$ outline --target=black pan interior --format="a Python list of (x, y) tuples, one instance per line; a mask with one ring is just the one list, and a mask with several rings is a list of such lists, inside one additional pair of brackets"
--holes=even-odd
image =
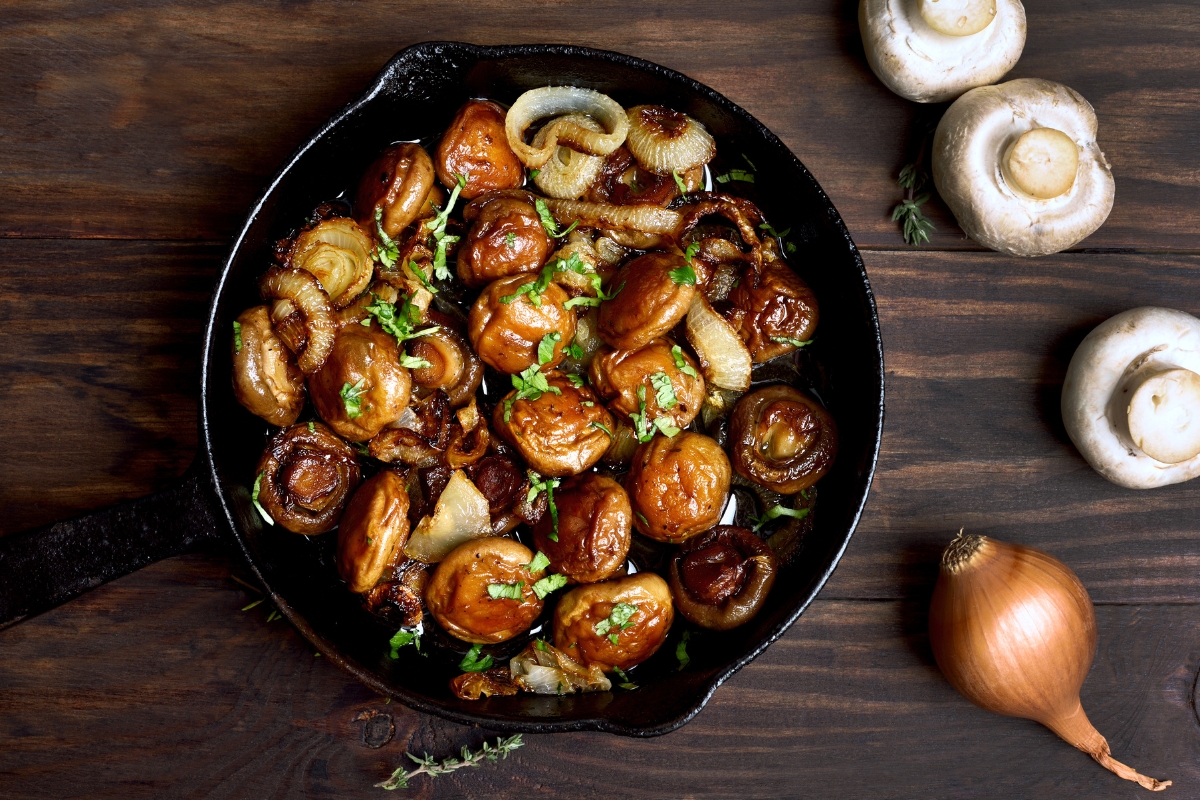
[[(819, 590), (832, 571), (858, 521), (872, 477), (881, 434), (883, 407), (882, 353), (874, 303), (862, 262), (837, 212), (810, 174), (782, 143), (745, 112), (711, 90), (673, 71), (628, 56), (567, 46), (480, 47), (451, 43), (426, 43), (398, 53), (363, 96), (334, 117), (286, 164), (253, 209), (233, 248), (214, 299), (206, 346), (203, 404), (204, 434), (221, 503), (246, 555), (290, 619), (322, 652), (371, 686), (414, 707), (460, 721), (523, 732), (592, 729), (648, 736), (671, 730), (693, 717), (720, 683), (784, 632)], [(447, 659), (423, 657), (406, 647), (397, 661), (388, 658), (388, 630), (373, 622), (339, 581), (329, 559), (334, 534), (309, 539), (262, 525), (249, 503), (248, 488), (269, 427), (238, 406), (229, 387), (231, 322), (242, 310), (258, 303), (257, 280), (270, 261), (271, 244), (301, 222), (315, 206), (342, 193), (389, 142), (438, 137), (465, 99), (483, 95), (509, 104), (524, 90), (549, 84), (585, 86), (607, 93), (625, 106), (653, 102), (672, 106), (700, 120), (715, 136), (724, 166), (742, 166), (743, 157), (756, 167), (757, 182), (738, 191), (756, 201), (777, 229), (789, 228), (798, 249), (788, 260), (815, 291), (822, 313), (815, 343), (803, 351), (809, 365), (799, 386), (817, 391), (840, 425), (841, 448), (833, 470), (820, 483), (813, 527), (798, 558), (783, 570), (765, 608), (751, 623), (727, 633), (703, 633), (689, 641), (690, 665), (678, 672), (673, 650), (679, 631), (659, 654), (636, 671), (640, 690), (560, 697), (521, 696), (472, 702), (456, 699), (446, 685), (456, 671)]]

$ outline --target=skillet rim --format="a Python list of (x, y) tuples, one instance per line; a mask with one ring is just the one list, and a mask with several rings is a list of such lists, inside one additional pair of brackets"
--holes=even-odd
[[(450, 41), (425, 41), (397, 51), (361, 94), (320, 125), (283, 163), (253, 203), (230, 248), (215, 287), (206, 324), (201, 371), (201, 436), (211, 485), (225, 521), (247, 563), (281, 614), (325, 657), (379, 694), (400, 700), (409, 708), (460, 723), (508, 733), (548, 733), (592, 730), (636, 737), (652, 737), (672, 732), (696, 717), (721, 685), (783, 635), (812, 603), (836, 568), (860, 522), (877, 467), (884, 421), (885, 374), (878, 311), (863, 260), (835, 206), (807, 168), (777, 136), (750, 114), (718, 92), (684, 74), (649, 61), (613, 51), (563, 44), (481, 45)], [(622, 724), (601, 715), (571, 720), (537, 720), (466, 713), (401, 687), (385, 683), (374, 672), (344, 656), (320, 635), (267, 582), (237, 525), (216, 468), (209, 404), (210, 375), (219, 301), (224, 292), (234, 263), (265, 203), (302, 156), (350, 115), (385, 92), (390, 79), (407, 60), (442, 56), (448, 49), (461, 53), (465, 61), (551, 55), (616, 63), (684, 85), (750, 126), (766, 144), (785, 155), (825, 208), (830, 222), (849, 250), (858, 269), (862, 295), (869, 311), (870, 339), (874, 346), (879, 390), (874, 423), (869, 432), (874, 441), (860, 494), (841, 544), (811, 587), (808, 596), (745, 654), (720, 668), (686, 711), (662, 722), (643, 726)]]

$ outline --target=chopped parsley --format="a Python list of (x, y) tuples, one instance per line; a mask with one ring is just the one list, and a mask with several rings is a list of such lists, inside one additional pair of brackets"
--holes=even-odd
[(754, 525), (753, 531), (756, 532), (770, 522), (782, 516), (786, 516), (800, 520), (806, 518), (810, 510), (809, 508), (794, 509), (780, 505), (776, 505), (767, 510), (761, 517), (750, 517)]
[(239, 354), (243, 346), (242, 333), (242, 325), (236, 320), (232, 323), (234, 334), (234, 338), (235, 354)]
[(590, 427), (598, 429), (602, 431), (609, 436), (610, 439), (615, 439), (613, 432), (606, 426), (604, 424), (597, 421), (590, 422)]
[(639, 412), (628, 415), (634, 424), (634, 431), (639, 443), (650, 442), (656, 429), (670, 439), (679, 433), (680, 429), (670, 424), (669, 418), (660, 417), (650, 420), (647, 413), (646, 402), (646, 390), (644, 385), (638, 385), (637, 394), (639, 402)]
[[(569, 381), (577, 388), (582, 388), (586, 382), (585, 378), (581, 375), (573, 373), (567, 373), (566, 376)], [(590, 401), (583, 401), (583, 405), (587, 407), (591, 407), (595, 404)]]
[(252, 503), (265, 522), (273, 526), (275, 523), (273, 519), (265, 510), (259, 502), (259, 497), (263, 473), (260, 472), (256, 477), (251, 493)]
[(313, 421), (309, 421), (307, 424), (308, 429), (310, 433), (316, 432), (315, 431), (315, 424)]
[(547, 334), (542, 338), (538, 346), (537, 355), (539, 364), (544, 365), (548, 363), (554, 358), (555, 350), (555, 345), (561, 341), (562, 337), (560, 333), (556, 331)]
[(598, 622), (593, 626), (593, 630), (600, 635), (608, 634), (608, 638), (615, 644), (617, 639), (617, 634), (633, 625), (632, 618), (638, 611), (637, 606), (633, 604), (621, 602), (612, 606), (608, 617)]
[(506, 246), (510, 249), (515, 247), (516, 236), (514, 232), (508, 232), (505, 236), (505, 240)]
[(532, 589), (539, 599), (543, 599), (551, 593), (566, 586), (568, 581), (565, 576), (558, 574), (552, 574), (541, 579), (533, 584)]
[(424, 359), (412, 356), (405, 352), (401, 352), (400, 359), (400, 365), (408, 369), (418, 369), (432, 367), (431, 363)]
[(599, 306), (602, 301), (610, 300), (616, 297), (624, 287), (624, 282), (617, 289), (610, 294), (605, 293), (601, 287), (601, 279), (599, 275), (594, 273), (590, 275), (590, 280), (593, 288), (597, 293), (595, 297), (584, 295), (572, 298), (564, 303), (564, 309), (569, 309), (579, 305), (591, 307)]
[(746, 155), (747, 154), (742, 153), (741, 156), (746, 162), (750, 166), (751, 170), (757, 171), (757, 168), (755, 166)]
[(665, 410), (676, 406), (678, 402), (670, 379), (665, 372), (660, 371), (650, 376), (651, 384), (656, 392), (656, 401), (659, 407)]
[(730, 180), (751, 183), (755, 183), (755, 174), (752, 172), (735, 168), (725, 174), (716, 176), (716, 180), (722, 184), (732, 181)]
[(672, 169), (672, 175), (675, 183), (680, 193), (681, 197), (686, 198), (687, 194), (687, 190), (686, 185), (681, 177), (676, 170)]
[(759, 229), (766, 231), (770, 236), (783, 240), (790, 232), (790, 227), (781, 232), (776, 231), (769, 223), (764, 222), (759, 225)]
[(669, 276), (676, 285), (696, 285), (697, 281), (697, 277), (693, 267), (689, 263), (677, 268), (669, 271)]
[(394, 336), (399, 344), (411, 339), (428, 335), (438, 331), (442, 327), (435, 324), (417, 331), (416, 327), (420, 324), (421, 311), (411, 302), (410, 297), (405, 297), (399, 309), (372, 292), (373, 303), (365, 307), (366, 311), (377, 320), (384, 332)]
[(420, 628), (413, 630), (406, 630), (402, 629), (392, 636), (389, 643), (391, 649), (390, 654), (390, 659), (398, 659), (399, 655), (399, 649), (412, 643), (418, 652), (420, 651)]
[(432, 220), (430, 236), (435, 250), (433, 261), (435, 278), (447, 281), (451, 276), (446, 264), (446, 251), (448, 246), (458, 241), (460, 237), (446, 234), (446, 227), (453, 207), (461, 191), (466, 185), (468, 175), (456, 175), (456, 184), (445, 206)]
[(530, 172), (530, 179), (535, 180), (540, 173), (540, 169), (532, 169)]
[(512, 385), (517, 391), (504, 401), (505, 408), (504, 419), (506, 423), (511, 421), (511, 412), (513, 404), (519, 400), (537, 401), (545, 392), (561, 396), (561, 389), (550, 385), (545, 375), (540, 372), (540, 365), (532, 365), (518, 375), (511, 376)]
[(518, 601), (522, 600), (522, 591), (525, 585), (522, 581), (512, 584), (501, 584), (495, 583), (487, 585), (487, 592), (490, 598), (494, 600), (499, 599), (506, 599)]
[(575, 340), (572, 341), (564, 350), (567, 356), (577, 361), (582, 360), (584, 356), (584, 352), (582, 346)]
[(618, 667), (614, 667), (614, 671), (621, 681), (618, 685), (621, 689), (632, 690), (637, 689), (638, 685), (630, 681), (626, 673)]
[(636, 510), (635, 515), (639, 520), (642, 524), (648, 528), (650, 525), (648, 520), (642, 512)]
[(678, 670), (681, 671), (689, 664), (691, 659), (687, 651), (687, 644), (690, 638), (690, 631), (684, 631), (681, 639), (676, 648), (675, 655), (679, 664)]
[(794, 347), (801, 348), (812, 343), (813, 339), (805, 340), (800, 340), (795, 338), (789, 337), (772, 336), (771, 339), (773, 341), (790, 345)]
[(553, 542), (558, 542), (558, 515), (552, 491), (560, 485), (561, 480), (557, 478), (544, 478), (537, 472), (530, 469), (527, 473), (531, 486), (526, 499), (526, 503), (532, 503), (540, 492), (545, 491), (547, 495), (548, 508), (551, 514), (552, 522), (552, 531), (548, 538)]
[(535, 207), (542, 224), (548, 235), (554, 238), (561, 238), (567, 235), (579, 225), (579, 220), (574, 221), (571, 225), (564, 230), (559, 231), (558, 226), (549, 210), (545, 201), (538, 198), (535, 202)]
[(681, 349), (680, 345), (674, 345), (670, 350), (676, 366), (682, 373), (696, 379), (700, 378), (695, 368), (690, 365), (686, 362)]
[(431, 282), (429, 278), (421, 267), (414, 261), (410, 260), (408, 266), (409, 271), (413, 273), (420, 283), (432, 294), (437, 294), (438, 290)]
[(483, 658), (479, 658), (481, 647), (479, 644), (474, 644), (467, 653), (459, 664), (459, 668), (467, 672), (481, 672), (490, 668), (493, 663), (493, 658), (489, 655), (484, 655)]
[(551, 283), (554, 274), (557, 270), (556, 265), (560, 262), (556, 261), (546, 265), (542, 270), (538, 278), (522, 285), (514, 294), (501, 297), (500, 301), (504, 304), (511, 304), (524, 295), (528, 295), (529, 302), (536, 307), (540, 307), (542, 303), (542, 295)]
[(540, 572), (547, 568), (550, 564), (549, 558), (542, 552), (538, 551), (533, 559), (529, 564), (525, 565), (525, 569), (532, 573)]
[(393, 268), (399, 256), (399, 246), (382, 228), (381, 220), (383, 211), (382, 207), (376, 207), (374, 216), (376, 229), (376, 234), (382, 244), (372, 252), (372, 256), (386, 268)]
[(362, 403), (362, 397), (369, 390), (364, 386), (366, 378), (360, 378), (355, 384), (345, 383), (340, 391), (340, 395), (342, 399), (346, 416), (351, 419), (355, 419), (361, 416), (363, 412)]
[(538, 650), (545, 652), (549, 652), (549, 646), (547, 642), (539, 638), (534, 640), (535, 645)]

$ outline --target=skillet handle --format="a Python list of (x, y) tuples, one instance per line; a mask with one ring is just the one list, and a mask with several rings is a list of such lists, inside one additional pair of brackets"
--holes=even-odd
[(151, 563), (197, 549), (201, 545), (219, 540), (214, 498), (207, 477), (204, 459), (198, 457), (178, 483), (153, 495), (59, 523), (0, 537), (0, 629), (56, 606), (110, 580), (135, 571)]

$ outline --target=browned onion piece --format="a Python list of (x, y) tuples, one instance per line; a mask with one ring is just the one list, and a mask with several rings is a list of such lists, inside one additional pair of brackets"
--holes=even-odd
[(466, 700), (478, 700), (484, 697), (499, 696), (512, 696), (521, 692), (521, 687), (512, 677), (508, 667), (498, 667), (479, 672), (465, 672), (450, 680), (450, 688), (456, 697)]
[(465, 337), (457, 329), (457, 323), (448, 316), (436, 311), (429, 311), (427, 322), (441, 327), (434, 333), (411, 340), (406, 344), (409, 355), (426, 361), (430, 366), (415, 368), (409, 371), (418, 396), (437, 390), (445, 392), (452, 408), (464, 406), (472, 400), (482, 381), (483, 365)]
[(373, 275), (372, 238), (353, 219), (342, 217), (323, 220), (295, 237), (284, 258), (283, 266), (302, 269), (313, 274), (327, 293), (334, 308), (339, 309), (348, 305), (365, 290)]
[(648, 234), (673, 235), (682, 222), (683, 216), (678, 212), (649, 205), (637, 205), (625, 206), (550, 198), (544, 201), (558, 224), (565, 226), (577, 221), (580, 228), (598, 228), (616, 231), (632, 231)]
[(731, 420), (730, 440), (733, 466), (739, 475), (782, 494), (794, 494), (808, 488), (827, 472), (836, 455), (838, 440), (836, 425), (827, 410), (817, 402), (790, 386), (778, 385), (760, 389), (744, 396), (735, 407)]
[(805, 342), (811, 339), (818, 322), (818, 309), (815, 295), (806, 283), (783, 262), (769, 258), (765, 261), (758, 281), (743, 280), (727, 295), (731, 307), (723, 314), (745, 342), (755, 363), (760, 363), (796, 349), (795, 341)]
[(529, 642), (523, 651), (509, 661), (510, 678), (525, 691), (537, 694), (552, 695), (572, 694), (576, 692), (609, 691), (613, 686), (601, 668), (595, 665), (585, 668), (561, 650), (542, 641)]
[(243, 311), (236, 322), (240, 327), (240, 346), (236, 336), (233, 341), (233, 365), (232, 380), (235, 397), (243, 407), (273, 425), (285, 426), (294, 423), (303, 408), (306, 395), (303, 377), (293, 360), (290, 353), (273, 330), (266, 306), (259, 306)]
[(678, 241), (683, 241), (684, 237), (696, 227), (705, 216), (716, 215), (721, 216), (734, 223), (744, 243), (750, 248), (749, 260), (757, 274), (763, 262), (763, 246), (755, 227), (764, 222), (764, 217), (755, 204), (748, 200), (729, 195), (712, 193), (699, 193), (690, 197), (692, 203), (687, 207), (676, 235)]
[(289, 300), (303, 317), (305, 336), (303, 348), (299, 353), (298, 366), (305, 375), (312, 375), (323, 365), (333, 348), (337, 330), (332, 314), (329, 298), (315, 276), (303, 269), (271, 267), (260, 280), (260, 290), (265, 300)]
[[(535, 185), (545, 194), (550, 197), (566, 199), (577, 199), (583, 195), (600, 173), (605, 163), (604, 157), (581, 153), (560, 144), (555, 150), (554, 155), (541, 166), (534, 178)], [(586, 115), (570, 114), (559, 118), (556, 123), (542, 128), (533, 138), (533, 147), (540, 150), (548, 137), (554, 133), (558, 125), (573, 124), (585, 129), (602, 132), (600, 125)]]
[(687, 314), (686, 325), (687, 339), (697, 354), (701, 370), (708, 382), (716, 387), (738, 391), (749, 390), (752, 374), (752, 358), (748, 348), (731, 323), (715, 311), (703, 296), (696, 295)]
[(363, 596), (363, 605), (367, 611), (396, 627), (415, 627), (422, 620), (424, 605), (423, 597), (431, 572), (431, 566), (418, 561), (406, 559), (398, 552), (397, 557), (402, 562), (395, 568), (393, 577), (379, 582)]
[(673, 171), (680, 174), (708, 163), (716, 154), (715, 141), (702, 124), (686, 115), (661, 106), (643, 105), (628, 109), (629, 127), (627, 146), (642, 167), (659, 175), (670, 176)]
[[(631, 205), (652, 205), (664, 207), (679, 196), (679, 190), (672, 175), (658, 175), (639, 168), (635, 159), (625, 146), (611, 153), (584, 198), (590, 202), (622, 206)], [(697, 177), (694, 173), (687, 176), (680, 174), (686, 185), (697, 182)]]
[(727, 630), (748, 622), (761, 608), (775, 580), (777, 562), (774, 554), (768, 545), (748, 530), (730, 526), (718, 526), (684, 544), (670, 562), (668, 578), (675, 607), (685, 618), (703, 627), (718, 630)]
[[(457, 422), (451, 425), (450, 441), (445, 456), (447, 464), (453, 469), (459, 469), (477, 464), (487, 455), (491, 441), (490, 431), (487, 424), (473, 403), (459, 411)], [(465, 422), (463, 411), (473, 411), (474, 420), (472, 425)]]
[(446, 394), (439, 389), (431, 395), (409, 406), (395, 427), (385, 428), (370, 440), (368, 448), (371, 456), (387, 463), (399, 462), (422, 468), (432, 467), (440, 461), (450, 442), (450, 406)]
[[(509, 109), (505, 121), (505, 131), (509, 146), (526, 167), (539, 168), (551, 158), (560, 144), (582, 153), (593, 155), (608, 155), (625, 141), (629, 125), (629, 121), (623, 108), (611, 98), (593, 90), (576, 87), (563, 86), (559, 87), (542, 87), (524, 92)], [(583, 128), (569, 120), (557, 119), (544, 126), (551, 129), (546, 135), (540, 147), (531, 146), (524, 141), (527, 129), (538, 120), (581, 112), (591, 117), (603, 126), (605, 132), (597, 132)]]
[(293, 532), (308, 535), (322, 533), (336, 526), (348, 499), (359, 483), (361, 474), (353, 449), (322, 423), (302, 423), (280, 431), (271, 438), (258, 463), (257, 473), (260, 477), (258, 501), (278, 524)]
[(423, 147), (414, 143), (403, 143), (389, 146), (365, 171), (360, 181), (354, 201), (357, 223), (374, 234), (376, 210), (381, 210), (381, 227), (390, 236), (394, 238), (423, 213), (432, 212), (426, 201), (434, 188), (434, 168), (432, 160)]

